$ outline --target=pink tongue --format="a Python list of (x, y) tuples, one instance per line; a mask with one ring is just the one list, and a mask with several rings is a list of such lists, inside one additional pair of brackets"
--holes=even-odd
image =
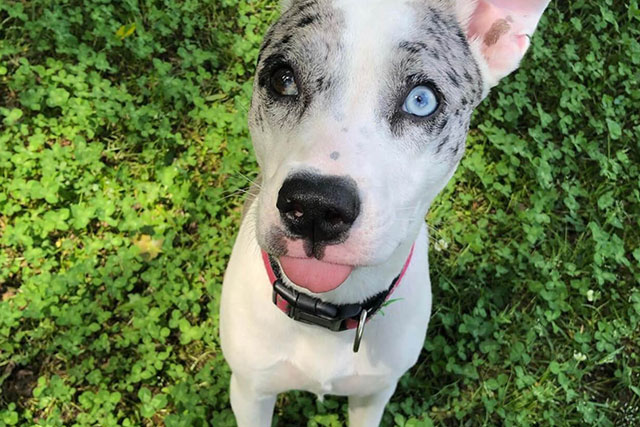
[(353, 270), (352, 266), (334, 264), (319, 261), (313, 258), (305, 259), (288, 257), (284, 256), (279, 259), (281, 267), (288, 278), (297, 285), (305, 288), (314, 293), (324, 293), (335, 289), (341, 285), (347, 278)]

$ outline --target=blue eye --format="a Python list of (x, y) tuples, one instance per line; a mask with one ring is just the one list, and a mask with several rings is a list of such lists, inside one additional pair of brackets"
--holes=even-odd
[(438, 107), (439, 103), (438, 99), (434, 91), (430, 88), (426, 86), (416, 86), (410, 93), (406, 99), (402, 109), (408, 113), (420, 117), (426, 117), (434, 113)]

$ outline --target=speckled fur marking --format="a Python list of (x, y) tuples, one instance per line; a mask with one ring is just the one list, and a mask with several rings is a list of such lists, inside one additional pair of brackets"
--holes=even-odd
[[(391, 99), (394, 93), (407, 93), (417, 84), (426, 83), (435, 87), (440, 95), (441, 105), (437, 113), (427, 120), (414, 118), (392, 104), (383, 109), (383, 116), (389, 121), (392, 132), (397, 137), (408, 136), (418, 148), (428, 145), (435, 148), (435, 154), (443, 153), (457, 161), (463, 150), (468, 129), (470, 115), (482, 98), (482, 79), (478, 65), (473, 59), (467, 40), (454, 16), (431, 7), (425, 8), (419, 3), (414, 7), (420, 23), (415, 39), (400, 41), (392, 74), (407, 76), (403, 85), (393, 83), (393, 78), (387, 86), (391, 88), (391, 92), (383, 94), (383, 98)], [(443, 151), (446, 146), (450, 150)]]
[[(253, 108), (255, 112), (251, 118), (251, 123), (263, 127), (267, 121), (269, 125), (283, 128), (294, 127), (313, 104), (327, 99), (339, 80), (339, 71), (337, 65), (342, 62), (341, 30), (344, 25), (343, 18), (339, 12), (331, 6), (332, 0), (310, 0), (297, 2), (283, 14), (267, 33), (259, 56), (258, 71), (254, 91)], [(270, 75), (274, 68), (284, 63), (291, 65), (301, 90), (298, 98), (284, 101), (276, 99), (270, 91), (269, 84)]]

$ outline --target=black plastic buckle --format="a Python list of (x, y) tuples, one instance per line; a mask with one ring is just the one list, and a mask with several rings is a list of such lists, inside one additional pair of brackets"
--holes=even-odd
[(287, 302), (289, 307), (287, 315), (294, 320), (309, 324), (323, 327), (332, 331), (341, 331), (346, 330), (345, 320), (351, 318), (358, 316), (362, 310), (362, 306), (357, 304), (337, 306), (299, 292), (286, 286), (281, 280), (277, 280), (273, 286), (273, 301), (277, 306), (277, 301), (278, 295)]

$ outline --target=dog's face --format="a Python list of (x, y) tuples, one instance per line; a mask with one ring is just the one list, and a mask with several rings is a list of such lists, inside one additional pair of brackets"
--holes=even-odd
[[(498, 79), (514, 69), (529, 43), (520, 38), (491, 57), (518, 24), (514, 10), (509, 16), (494, 15), (502, 1), (386, 0), (293, 0), (267, 35), (260, 54), (250, 115), (250, 127), (263, 178), (257, 206), (257, 238), (262, 249), (279, 258), (284, 271), (294, 283), (317, 294), (335, 289), (357, 268), (386, 262), (403, 242), (413, 241), (432, 200), (450, 179), (463, 154), (471, 113)], [(517, 50), (516, 58), (505, 58), (504, 50)]]

